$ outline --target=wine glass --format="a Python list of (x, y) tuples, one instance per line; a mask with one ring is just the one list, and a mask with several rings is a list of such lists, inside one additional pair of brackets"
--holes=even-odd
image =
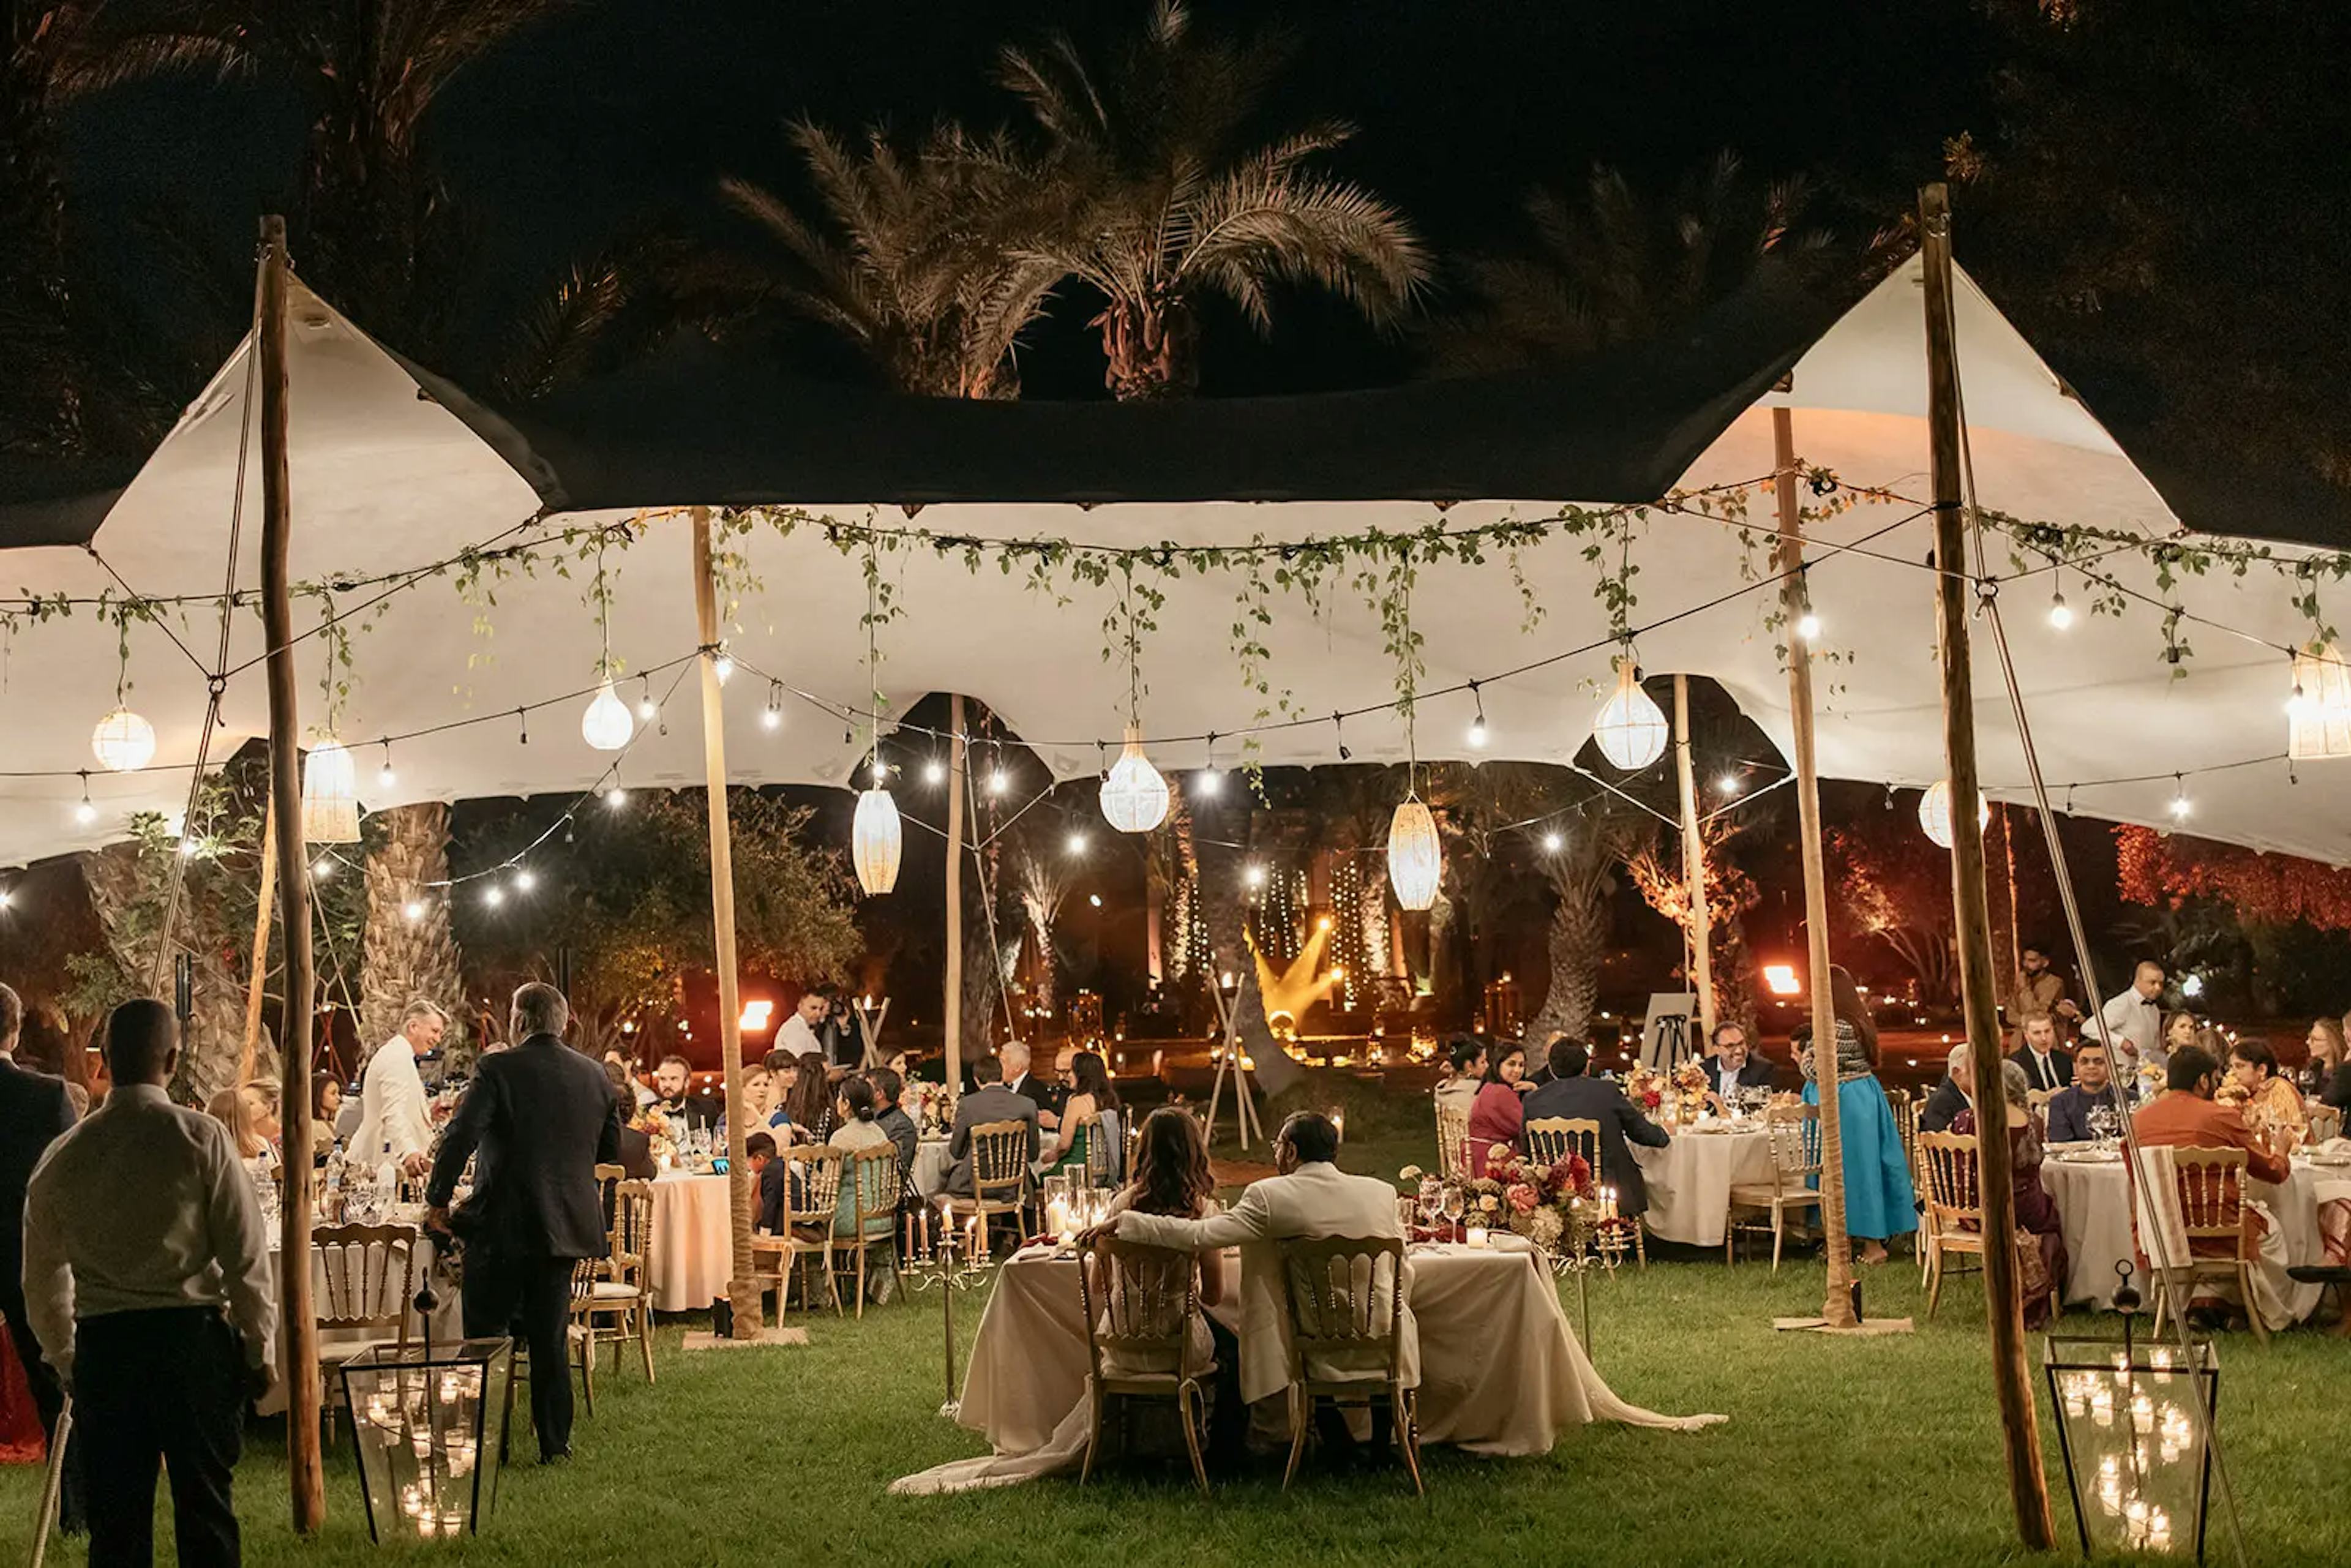
[(1442, 1194), (1441, 1210), (1452, 1229), (1458, 1232), (1467, 1207), (1466, 1195), (1459, 1186), (1448, 1186)]

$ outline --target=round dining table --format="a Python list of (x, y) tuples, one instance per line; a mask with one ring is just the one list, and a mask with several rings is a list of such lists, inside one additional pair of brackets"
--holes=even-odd
[(726, 1175), (672, 1171), (664, 1171), (653, 1184), (653, 1232), (648, 1268), (656, 1312), (684, 1312), (706, 1309), (726, 1293), (732, 1266), (729, 1181)]
[(1722, 1247), (1727, 1232), (1730, 1189), (1734, 1185), (1768, 1184), (1771, 1178), (1771, 1141), (1760, 1119), (1707, 1122), (1676, 1131), (1664, 1147), (1631, 1146), (1646, 1186), (1649, 1206), (1643, 1221), (1649, 1233), (1667, 1241), (1708, 1248)]

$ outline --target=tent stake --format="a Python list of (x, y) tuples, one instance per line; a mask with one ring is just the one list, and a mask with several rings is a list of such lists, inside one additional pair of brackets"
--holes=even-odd
[(742, 1095), (740, 1009), (722, 692), (717, 665), (719, 622), (708, 507), (692, 507), (693, 569), (697, 618), (716, 980), (726, 1117), (729, 1198), (731, 1338), (740, 1341), (760, 1338), (762, 1301), (754, 1273), (751, 1241), (753, 1192), (745, 1145), (747, 1135)]
[(1697, 995), (1702, 1038), (1691, 1055), (1702, 1059), (1712, 1041), (1717, 1015), (1711, 969), (1710, 917), (1702, 839), (1698, 821), (1690, 733), (1687, 675), (1677, 672), (1674, 677), (1676, 760), (1680, 801), (1682, 853), (1686, 896), (1691, 908), (1687, 926), (1692, 961), (1691, 982)]
[[(298, 1035), (302, 1044), (281, 1051), (281, 1113), (286, 1146), (306, 1153), (311, 1147), (310, 1030), (314, 1016), (314, 976), (306, 845), (300, 811), (299, 718), (289, 584), (290, 497), (287, 339), (287, 260), (285, 220), (272, 214), (262, 221), (261, 310), (255, 348), (260, 361), (263, 516), (262, 570), (269, 728), (271, 810), (277, 821), (276, 871), (286, 956), (285, 1026), (288, 1039)], [(312, 1161), (298, 1156), (285, 1163), (279, 1273), (292, 1521), (298, 1534), (313, 1535), (324, 1523), (320, 1386), (311, 1275), (307, 1261), (311, 1238)]]
[(1955, 911), (1962, 995), (1979, 1124), (1979, 1195), (1985, 1237), (1983, 1270), (1995, 1390), (2001, 1418), (2004, 1456), (2021, 1540), (2029, 1550), (2049, 1551), (2054, 1534), (2026, 1352), (2016, 1249), (2000, 1242), (2016, 1233), (2002, 1078), (2003, 1059), (1992, 969), (1984, 844), (1978, 811), (1979, 789), (1968, 620), (1972, 580), (1967, 573), (1967, 516), (1962, 497), (1962, 431), (1953, 317), (1950, 218), (1947, 187), (1938, 183), (1923, 188), (1919, 201), (1928, 358), (1928, 415), (1936, 530), (1937, 589), (1951, 823)]
[(967, 760), (965, 732), (965, 698), (958, 693), (950, 695), (951, 758), (948, 782), (946, 851), (945, 888), (946, 914), (945, 994), (943, 998), (945, 1083), (949, 1096), (960, 1096), (964, 1081), (961, 1040), (963, 947), (962, 866), (964, 856), (965, 798)]

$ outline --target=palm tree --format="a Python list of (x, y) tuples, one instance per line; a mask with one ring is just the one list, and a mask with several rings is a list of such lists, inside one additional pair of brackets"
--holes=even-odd
[(1206, 295), (1235, 303), (1259, 332), (1270, 330), (1274, 284), (1301, 285), (1338, 293), (1380, 328), (1399, 324), (1430, 268), (1423, 244), (1395, 210), (1358, 186), (1310, 172), (1309, 161), (1350, 141), (1352, 126), (1316, 120), (1267, 139), (1256, 131), (1292, 49), (1277, 36), (1239, 42), (1196, 40), (1182, 0), (1155, 0), (1145, 29), (1097, 70), (1065, 35), (1053, 34), (1038, 48), (1006, 47), (999, 78), (1027, 107), (1047, 146), (1045, 176), (1008, 219), (1020, 248), (1101, 291), (1107, 303), (1093, 321), (1105, 347), (1107, 384), (1121, 400), (1190, 392), (1198, 380), (1196, 308)]
[[(430, 889), (449, 880), (450, 807), (443, 802), (427, 802), (370, 812), (364, 876), (367, 909), (362, 950), (360, 1031), (362, 1052), (392, 1035), (407, 1001), (420, 997), (441, 1003), (454, 1020), (468, 1017), (446, 898), (433, 896)], [(464, 1030), (450, 1041), (455, 1052), (468, 1043)]]
[(735, 177), (722, 183), (726, 196), (780, 246), (784, 266), (730, 270), (721, 280), (721, 298), (737, 311), (746, 294), (755, 302), (770, 299), (835, 331), (873, 363), (899, 391), (969, 399), (1018, 397), (1019, 378), (1012, 358), (1020, 333), (1038, 319), (1061, 270), (1037, 256), (1016, 254), (989, 229), (993, 218), (1035, 183), (1036, 172), (1001, 136), (978, 139), (945, 124), (908, 150), (901, 150), (877, 127), (859, 148), (806, 123), (791, 132), (814, 186), (823, 219), (811, 223), (769, 190)]
[(1642, 837), (1644, 824), (1614, 797), (1595, 792), (1575, 820), (1560, 830), (1561, 848), (1547, 854), (1541, 865), (1556, 900), (1547, 930), (1550, 985), (1545, 1001), (1529, 1025), (1530, 1039), (1541, 1040), (1555, 1032), (1583, 1038), (1589, 1030), (1598, 998), (1600, 970), (1612, 925), (1610, 901), (1617, 889), (1616, 871)]
[(1072, 888), (1073, 879), (1068, 862), (1046, 854), (1024, 837), (1018, 846), (1014, 877), (1018, 897), (1034, 940), (1037, 957), (1035, 1006), (1048, 1017), (1052, 1016), (1056, 1001), (1054, 927), (1061, 909)]

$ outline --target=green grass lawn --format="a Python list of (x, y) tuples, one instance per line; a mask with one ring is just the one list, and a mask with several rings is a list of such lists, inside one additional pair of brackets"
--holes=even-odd
[[(1488, 1462), (1432, 1449), (1427, 1501), (1415, 1500), (1401, 1473), (1343, 1479), (1311, 1472), (1285, 1498), (1278, 1470), (1197, 1500), (1184, 1470), (1113, 1469), (1083, 1490), (1065, 1480), (946, 1499), (897, 1500), (884, 1494), (894, 1476), (978, 1450), (977, 1438), (942, 1419), (941, 1319), (935, 1293), (870, 1311), (863, 1322), (818, 1319), (805, 1348), (687, 1354), (680, 1323), (664, 1326), (653, 1388), (632, 1367), (600, 1378), (597, 1415), (581, 1422), (569, 1467), (509, 1470), (495, 1519), (481, 1540), (428, 1549), (481, 1563), (1073, 1564), (1480, 1563), (1533, 1568), (1557, 1563), (1998, 1563), (2032, 1560), (2015, 1549), (1998, 1449), (1980, 1292), (1971, 1281), (1946, 1290), (1941, 1317), (1907, 1336), (1848, 1341), (1773, 1333), (1770, 1320), (1820, 1305), (1821, 1268), (1807, 1258), (1782, 1269), (1677, 1256), (1593, 1285), (1595, 1363), (1621, 1395), (1664, 1412), (1727, 1412), (1731, 1424), (1693, 1436), (1595, 1427), (1570, 1432), (1546, 1458)], [(2255, 1564), (2341, 1562), (2345, 1392), (2351, 1346), (2301, 1330), (2261, 1350), (2243, 1333), (2224, 1336), (2221, 1422)], [(347, 1448), (330, 1457), (327, 1531), (307, 1545), (288, 1531), (281, 1430), (258, 1428), (237, 1481), (250, 1560), (260, 1563), (360, 1561), (371, 1555)], [(19, 1556), (38, 1477), (22, 1469), (0, 1475), (0, 1553)], [(1896, 1263), (1867, 1273), (1871, 1316), (1923, 1312), (1915, 1270)], [(1427, 1152), (1400, 1132), (1351, 1141), (1349, 1164), (1383, 1173)], [(2054, 1437), (2043, 1428), (2062, 1541), (2073, 1531)], [(959, 1335), (967, 1346), (979, 1313), (977, 1294), (958, 1300)], [(50, 1561), (78, 1566), (86, 1553), (68, 1542)], [(2233, 1561), (2216, 1521), (2211, 1561)]]

